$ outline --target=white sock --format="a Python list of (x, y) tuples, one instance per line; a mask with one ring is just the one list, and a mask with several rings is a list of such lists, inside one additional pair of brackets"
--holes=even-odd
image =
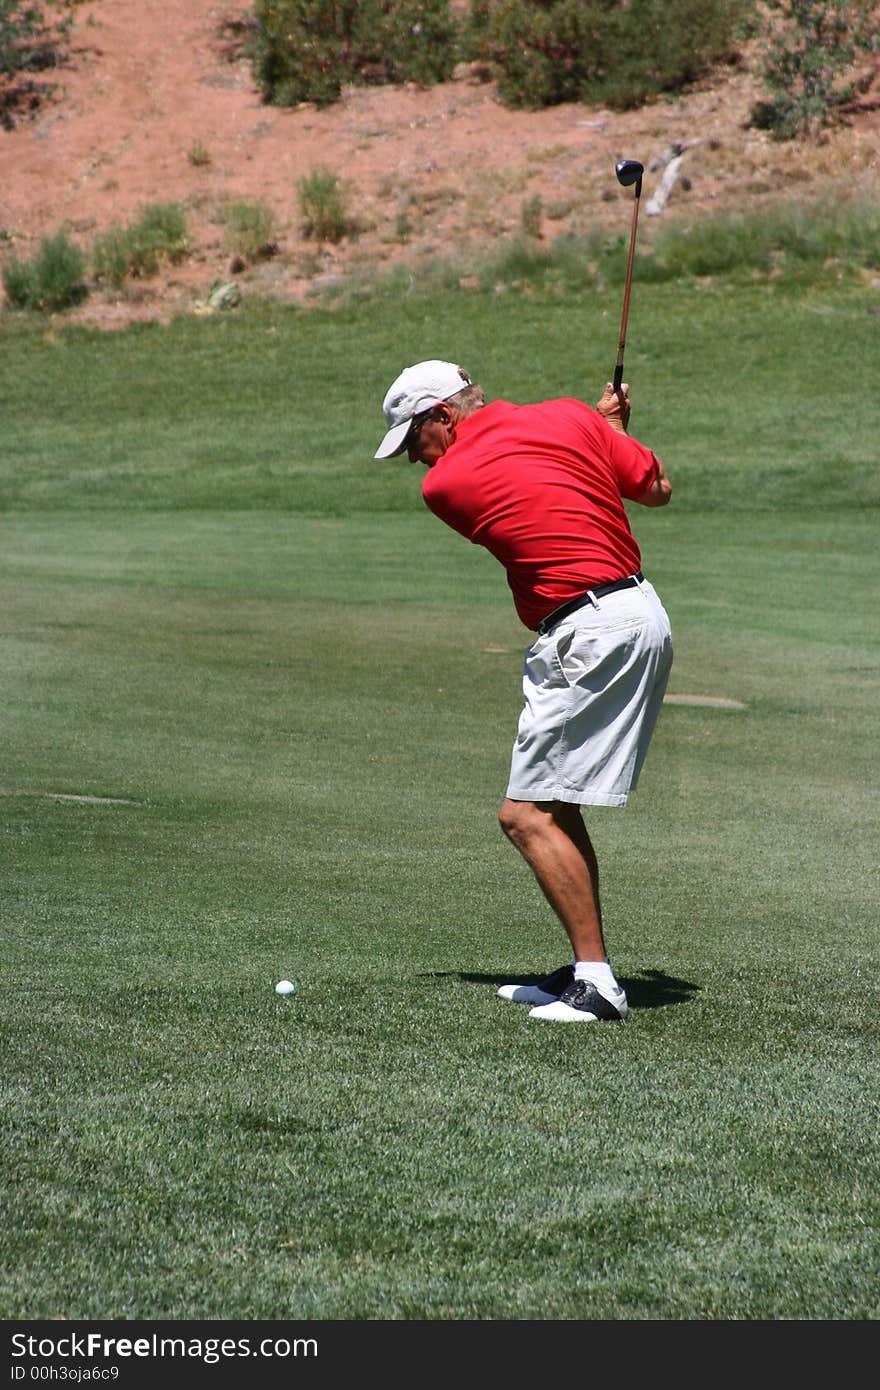
[(576, 961), (574, 967), (575, 979), (587, 981), (593, 983), (600, 992), (606, 996), (622, 993), (621, 988), (615, 977), (610, 965), (607, 961), (597, 962), (590, 961), (584, 962)]

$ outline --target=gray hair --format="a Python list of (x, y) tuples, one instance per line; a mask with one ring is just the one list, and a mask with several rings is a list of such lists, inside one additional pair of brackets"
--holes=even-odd
[(449, 403), (454, 405), (461, 419), (466, 418), (485, 404), (485, 399), (483, 389), (479, 384), (473, 383), (448, 398)]

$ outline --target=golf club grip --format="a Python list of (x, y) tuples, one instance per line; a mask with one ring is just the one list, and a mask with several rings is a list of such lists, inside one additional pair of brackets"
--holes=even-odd
[(623, 364), (621, 360), (615, 367), (612, 384), (615, 393), (619, 391), (622, 382), (623, 372)]

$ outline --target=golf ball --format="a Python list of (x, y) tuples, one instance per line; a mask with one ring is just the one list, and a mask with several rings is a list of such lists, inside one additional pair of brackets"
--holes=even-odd
[(295, 992), (296, 986), (292, 981), (286, 979), (282, 979), (275, 985), (275, 992), (280, 995), (285, 996), (291, 995)]

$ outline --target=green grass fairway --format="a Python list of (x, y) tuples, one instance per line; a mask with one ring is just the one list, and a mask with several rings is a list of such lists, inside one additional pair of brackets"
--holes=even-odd
[[(494, 997), (499, 981), (539, 976), (565, 959), (561, 930), (496, 822), (518, 710), (523, 646), (500, 566), (441, 526), (420, 504), (417, 470), (369, 461), (381, 433), (381, 394), (399, 367), (424, 355), (459, 356), (495, 396), (583, 393), (594, 400), (614, 361), (617, 307), (591, 297), (459, 295), (309, 314), (269, 310), (106, 337), (14, 322), (0, 326), (7, 437), (0, 473), (0, 626), (3, 1209), (0, 1314), (5, 1319), (876, 1320), (878, 1304), (878, 644), (877, 471), (866, 380), (880, 322), (849, 287), (798, 291), (637, 285), (630, 321), (635, 434), (657, 445), (676, 488), (670, 509), (633, 514), (646, 568), (671, 614), (677, 651), (670, 691), (740, 704), (668, 703), (630, 808), (587, 813), (600, 856), (609, 949), (632, 1006), (624, 1027), (555, 1028)], [(282, 976), (298, 983), (290, 1000), (273, 993)]]

